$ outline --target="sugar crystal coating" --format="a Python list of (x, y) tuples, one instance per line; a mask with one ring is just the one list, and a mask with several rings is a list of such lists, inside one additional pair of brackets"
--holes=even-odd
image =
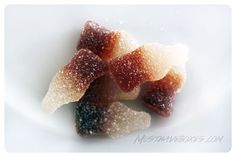
[(112, 55), (112, 50), (114, 46), (116, 38), (117, 38), (115, 33), (96, 23), (91, 21), (89, 21), (85, 23), (84, 30), (83, 30), (80, 36), (80, 39), (78, 44), (77, 49), (78, 50), (82, 48), (90, 49), (93, 52), (99, 56), (103, 59), (106, 59), (111, 57)]
[(107, 119), (110, 117), (107, 117), (107, 113), (108, 105), (105, 103), (98, 103), (91, 101), (83, 99), (76, 103), (75, 108), (75, 115), (76, 129), (77, 133), (83, 136), (87, 136), (91, 135), (95, 136), (96, 135), (106, 135), (106, 129), (111, 126), (107, 123)]
[(96, 23), (91, 21), (87, 21), (82, 32), (77, 46), (77, 50), (78, 50), (82, 48), (89, 49), (103, 59), (103, 60), (108, 61), (111, 59), (116, 57), (125, 53), (127, 53), (135, 49), (137, 44), (134, 42), (133, 38), (126, 33), (125, 32), (115, 31), (110, 30)]
[(108, 67), (106, 63), (102, 60), (99, 57), (89, 50), (83, 49), (81, 49), (76, 53), (69, 63), (59, 70), (53, 78), (51, 82), (47, 93), (43, 100), (42, 105), (43, 109), (47, 112), (53, 112), (62, 105), (77, 101), (81, 98), (86, 90), (89, 86), (92, 81), (99, 77), (103, 75), (108, 72)]
[(138, 43), (131, 35), (124, 31), (115, 31), (116, 33), (117, 39), (114, 46), (113, 51), (113, 56), (108, 60), (110, 60), (123, 55), (130, 52), (135, 50), (138, 46)]
[(142, 101), (143, 105), (164, 117), (168, 117), (173, 112), (173, 103), (177, 94), (181, 89), (185, 81), (185, 64), (188, 58), (187, 54), (189, 50), (185, 46), (180, 44), (172, 45), (162, 45), (158, 43), (146, 44), (137, 48), (137, 44), (133, 38), (127, 33), (123, 31), (110, 30), (92, 21), (88, 21), (85, 25), (80, 37), (77, 47), (78, 52), (74, 56), (71, 61), (56, 73), (51, 82), (47, 93), (43, 100), (42, 105), (43, 109), (48, 112), (53, 112), (58, 108), (64, 104), (75, 102), (75, 117), (77, 133), (83, 136), (92, 136), (101, 135), (116, 138), (139, 129), (144, 129), (150, 126), (151, 116), (147, 113), (134, 111), (118, 101), (121, 100), (131, 100), (136, 99), (140, 91), (140, 85), (148, 81), (148, 86), (142, 97)]
[[(135, 50), (120, 57), (114, 59), (109, 62), (109, 68), (117, 83), (123, 91), (130, 91), (141, 84), (148, 81), (153, 81), (162, 79), (168, 72), (172, 66), (177, 66), (183, 62), (181, 58), (186, 58), (186, 54), (184, 49), (182, 47), (174, 45), (175, 46), (166, 46), (156, 43), (154, 44), (147, 44), (140, 47)], [(176, 62), (175, 58), (178, 58)], [(182, 59), (185, 60), (187, 59)]]
[(123, 104), (119, 102), (109, 103), (108, 104), (104, 103), (97, 103), (91, 102), (87, 100), (81, 99), (76, 105), (76, 113), (75, 111), (76, 119), (76, 129), (78, 134), (85, 136), (105, 135), (114, 138), (116, 138), (125, 134), (135, 131), (135, 130), (144, 129), (150, 126), (150, 119), (151, 121), (150, 115), (144, 112), (138, 112), (130, 109), (126, 106)]
[[(145, 119), (138, 120), (133, 119), (133, 121), (136, 125), (127, 123), (125, 124), (126, 119), (129, 114), (133, 114), (130, 109), (120, 111), (122, 105), (117, 105), (111, 104), (115, 101), (120, 100), (130, 100), (135, 99), (138, 95), (140, 90), (141, 89), (137, 88), (130, 92), (123, 92), (115, 82), (111, 75), (107, 74), (93, 81), (88, 88), (83, 96), (76, 104), (76, 108), (75, 112), (76, 118), (76, 127), (77, 133), (83, 136), (89, 136), (104, 135), (113, 137), (117, 137), (122, 134), (128, 133), (128, 132), (145, 126), (149, 124), (150, 126), (150, 122), (146, 122), (150, 119), (145, 118)], [(144, 125), (136, 126), (140, 123)], [(119, 128), (123, 128), (125, 130), (119, 130)], [(123, 116), (121, 120), (122, 113), (124, 117)], [(135, 116), (132, 117), (135, 118)]]
[(150, 82), (146, 91), (143, 95), (142, 97), (143, 105), (155, 112), (164, 117), (169, 117), (173, 110), (173, 105), (176, 95), (180, 90), (184, 82), (184, 75), (172, 69), (173, 70), (170, 70), (166, 76), (160, 80), (156, 81)]
[(116, 80), (117, 83), (123, 91), (130, 91), (134, 88), (147, 80), (151, 80), (151, 76), (148, 72), (148, 70), (146, 66), (145, 65), (145, 61), (143, 55), (143, 53), (140, 48), (130, 53), (117, 58), (113, 60), (109, 63), (109, 67), (111, 72)]
[(137, 130), (149, 128), (151, 122), (151, 118), (149, 114), (145, 112), (137, 111), (135, 111), (129, 108), (125, 105), (119, 102), (113, 102), (109, 107), (108, 111), (109, 115), (111, 115), (112, 122), (111, 123), (110, 129), (107, 129), (107, 133), (110, 137), (115, 138), (119, 137)]

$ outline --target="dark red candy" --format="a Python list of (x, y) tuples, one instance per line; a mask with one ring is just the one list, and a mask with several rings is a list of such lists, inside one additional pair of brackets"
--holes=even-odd
[(89, 21), (85, 23), (84, 30), (83, 30), (80, 36), (80, 38), (77, 46), (77, 50), (82, 49), (82, 48), (91, 50), (94, 53), (100, 57), (104, 60), (110, 59), (113, 55), (113, 50), (117, 37), (118, 37), (116, 33), (107, 29), (104, 27), (94, 22), (90, 21)]
[(181, 75), (176, 73), (175, 72), (171, 70), (163, 79), (157, 81), (151, 82), (150, 82), (146, 91), (143, 95), (142, 97), (143, 105), (155, 112), (164, 117), (169, 117), (173, 110), (173, 105), (176, 95), (177, 92), (181, 86), (183, 81), (183, 79)]

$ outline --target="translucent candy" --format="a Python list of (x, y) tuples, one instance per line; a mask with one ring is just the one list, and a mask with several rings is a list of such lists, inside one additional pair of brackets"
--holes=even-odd
[(125, 105), (119, 102), (113, 102), (109, 107), (108, 112), (110, 116), (111, 114), (111, 123), (110, 128), (107, 129), (107, 133), (110, 137), (115, 138), (122, 136), (122, 135), (130, 133), (137, 130), (144, 129), (149, 127), (151, 122), (151, 118), (149, 114), (145, 112), (138, 112), (133, 110), (129, 108)]
[(177, 93), (180, 92), (181, 88), (183, 85), (185, 81), (185, 75), (175, 69), (171, 69), (165, 77), (160, 80), (152, 82), (150, 82), (147, 89), (143, 95), (142, 97), (143, 105), (155, 112), (164, 117), (169, 117), (173, 110), (173, 104)]
[(130, 35), (122, 31), (110, 30), (92, 21), (88, 21), (85, 25), (80, 37), (77, 47), (78, 52), (74, 56), (71, 61), (56, 73), (51, 82), (47, 93), (43, 100), (42, 105), (43, 109), (48, 112), (53, 112), (61, 106), (75, 101), (76, 130), (78, 134), (85, 136), (92, 136), (101, 135), (116, 138), (136, 130), (144, 129), (150, 126), (151, 117), (148, 113), (135, 111), (117, 101), (124, 100), (132, 100), (138, 98), (141, 83), (148, 82), (148, 86), (142, 97), (142, 101), (143, 105), (164, 117), (168, 117), (173, 110), (173, 103), (177, 94), (181, 89), (185, 80), (185, 64), (188, 58), (187, 54), (189, 50), (183, 45), (179, 44), (168, 46), (157, 43), (147, 44), (137, 48), (138, 44)]
[(104, 60), (109, 61), (109, 60), (125, 53), (127, 53), (135, 49), (137, 46), (134, 39), (131, 36), (124, 32), (118, 31), (112, 31), (94, 22), (90, 21), (86, 22), (86, 23), (82, 32), (77, 46), (77, 50), (81, 49), (82, 48), (89, 49), (100, 57)]
[(111, 72), (117, 83), (123, 91), (130, 91), (141, 84), (148, 81), (153, 81), (162, 79), (168, 72), (173, 66), (181, 66), (187, 59), (187, 48), (181, 45), (167, 46), (162, 45), (157, 43), (153, 44), (148, 44), (144, 45), (133, 51), (120, 57), (118, 57), (109, 62), (109, 68)]
[(69, 63), (56, 73), (51, 82), (47, 93), (43, 100), (42, 105), (43, 109), (47, 112), (53, 112), (58, 108), (63, 105), (68, 103), (77, 101), (82, 97), (92, 81), (108, 72), (108, 67), (106, 63), (96, 55), (92, 52), (90, 50), (82, 49), (76, 53)]
[(136, 130), (148, 128), (150, 126), (150, 122), (151, 118), (150, 115), (144, 112), (138, 112), (130, 109), (126, 106), (125, 105), (120, 103), (121, 102), (107, 103), (96, 103), (88, 101), (83, 101), (83, 99), (76, 104), (76, 127), (77, 133), (84, 136), (88, 136), (101, 135), (108, 136), (113, 138), (117, 138), (118, 137)]
[(116, 33), (118, 40), (117, 39), (113, 49), (113, 53), (114, 55), (108, 60), (110, 60), (123, 55), (130, 52), (135, 50), (138, 46), (138, 43), (137, 42), (131, 35), (124, 31), (113, 31)]

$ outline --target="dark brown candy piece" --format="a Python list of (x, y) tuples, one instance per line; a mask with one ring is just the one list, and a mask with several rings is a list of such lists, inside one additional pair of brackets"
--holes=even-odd
[(118, 57), (109, 62), (109, 68), (117, 83), (123, 91), (129, 91), (145, 82), (158, 80), (164, 77), (169, 70), (171, 66), (172, 62), (171, 64), (172, 55), (176, 55), (174, 53), (172, 54), (163, 46), (159, 44), (148, 44), (142, 46), (131, 52), (120, 57)]
[(108, 61), (116, 57), (125, 53), (127, 53), (135, 49), (137, 44), (134, 42), (133, 38), (126, 33), (125, 32), (117, 31), (113, 31), (106, 28), (94, 22), (90, 21), (87, 21), (85, 25), (80, 37), (77, 47), (77, 50), (82, 49), (82, 48), (89, 49), (96, 54), (101, 58), (106, 61)]
[(108, 74), (97, 79), (92, 83), (91, 83), (89, 87), (83, 96), (76, 104), (75, 112), (76, 122), (76, 129), (78, 134), (85, 136), (90, 136), (103, 135), (112, 137), (112, 138), (121, 136), (121, 135), (140, 129), (144, 129), (150, 125), (150, 118), (149, 114), (142, 112), (138, 112), (130, 109), (123, 104), (113, 101), (122, 100), (120, 99), (127, 100), (136, 98), (139, 92), (139, 89), (126, 93), (119, 89), (118, 85), (116, 85), (112, 77)]
[(113, 49), (117, 38), (116, 33), (111, 31), (100, 25), (94, 22), (90, 21), (89, 21), (85, 23), (84, 30), (83, 30), (80, 36), (80, 39), (77, 48), (77, 50), (84, 48), (89, 49), (97, 55), (101, 57), (101, 58), (105, 60), (113, 55)]
[(76, 103), (76, 110), (75, 114), (76, 118), (76, 129), (78, 134), (85, 136), (92, 136), (101, 135), (108, 136), (114, 138), (118, 137), (123, 135), (140, 129), (144, 129), (150, 126), (150, 122), (151, 118), (149, 114), (144, 112), (138, 112), (130, 109), (125, 105), (119, 102), (110, 103), (90, 102), (90, 100), (82, 99)]
[(120, 87), (123, 91), (129, 91), (147, 80), (150, 80), (150, 76), (151, 77), (146, 66), (145, 65), (145, 60), (143, 56), (143, 53), (140, 48), (130, 53), (115, 59), (110, 62), (109, 66), (110, 70)]
[(111, 72), (117, 83), (123, 91), (130, 91), (134, 88), (145, 82), (150, 81), (154, 81), (162, 79), (168, 72), (173, 66), (180, 66), (184, 65), (187, 59), (187, 48), (181, 45), (176, 45), (168, 46), (162, 45), (158, 43), (154, 43), (152, 44), (146, 44), (129, 53), (123, 55), (114, 59), (109, 62), (109, 68)]
[(100, 103), (84, 99), (81, 99), (80, 101), (76, 103), (75, 108), (75, 115), (76, 129), (77, 133), (83, 136), (89, 136), (94, 135), (92, 136), (99, 135), (106, 135), (106, 131), (109, 126), (108, 117), (107, 116), (108, 104), (104, 103)]
[(169, 117), (173, 110), (173, 105), (177, 92), (179, 92), (180, 89), (183, 83), (184, 79), (182, 74), (174, 71), (175, 70), (171, 70), (163, 79), (157, 81), (151, 82), (150, 82), (146, 91), (143, 95), (142, 97), (143, 105), (155, 112), (164, 117)]

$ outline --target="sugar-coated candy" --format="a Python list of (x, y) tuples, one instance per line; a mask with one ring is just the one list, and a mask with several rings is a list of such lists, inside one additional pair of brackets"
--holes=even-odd
[(175, 69), (171, 69), (167, 74), (165, 77), (160, 80), (151, 82), (148, 83), (148, 87), (142, 96), (142, 101), (143, 105), (155, 112), (164, 117), (169, 117), (173, 110), (173, 105), (176, 95), (181, 89), (185, 81), (185, 75), (181, 72)]
[(146, 88), (142, 90), (141, 99), (143, 105), (149, 109), (164, 117), (170, 116), (173, 111), (173, 106), (177, 93), (181, 91), (186, 78), (185, 71), (185, 65), (188, 58), (188, 48), (182, 44), (168, 45), (164, 45), (157, 43), (146, 44), (139, 46), (132, 36), (123, 31), (111, 30), (92, 21), (87, 21), (82, 31), (76, 48), (77, 50), (70, 62), (59, 70), (52, 79), (47, 92), (42, 102), (42, 107), (44, 111), (51, 113), (63, 105), (73, 102), (75, 109), (75, 127), (78, 134), (82, 136), (107, 136), (112, 138), (116, 138), (135, 131), (148, 128), (151, 122), (150, 114), (140, 111), (135, 111), (119, 101), (124, 100), (134, 100), (139, 96), (140, 90), (143, 83), (147, 83)]
[(148, 81), (154, 81), (162, 79), (169, 71), (171, 67), (176, 66), (181, 66), (186, 62), (187, 58), (187, 48), (182, 45), (167, 46), (156, 43), (152, 44), (148, 44), (144, 45), (129, 53), (123, 55), (114, 59), (109, 62), (109, 68), (111, 72), (117, 83), (123, 91), (130, 91), (141, 84)]
[(110, 30), (96, 23), (91, 21), (87, 21), (82, 32), (81, 33), (79, 41), (77, 46), (77, 50), (81, 49), (82, 48), (89, 49), (103, 59), (103, 60), (108, 61), (116, 57), (125, 53), (127, 53), (133, 50), (137, 47), (137, 45), (134, 39), (129, 35), (123, 31), (116, 31)]
[(51, 113), (61, 106), (68, 103), (78, 101), (84, 94), (86, 90), (89, 86), (91, 82), (92, 82), (97, 78), (107, 73), (108, 71), (108, 67), (106, 62), (105, 62), (95, 54), (89, 50), (85, 49), (81, 49), (76, 53), (69, 63), (59, 70), (53, 78), (51, 82), (47, 93), (42, 102), (42, 108), (47, 112)]
[(107, 122), (108, 124), (107, 111), (108, 107), (108, 103), (100, 103), (92, 101), (87, 100), (82, 98), (79, 102), (76, 102), (75, 107), (75, 114), (76, 130), (78, 134), (83, 136), (100, 135), (106, 135), (106, 130), (108, 127)]
[(122, 136), (122, 135), (130, 133), (137, 130), (149, 128), (151, 123), (151, 118), (149, 114), (145, 112), (141, 111), (135, 111), (129, 108), (125, 105), (119, 102), (113, 102), (109, 107), (108, 112), (110, 116), (111, 114), (111, 127), (107, 129), (107, 132), (110, 137), (115, 138)]
[(144, 112), (138, 112), (130, 109), (126, 106), (120, 102), (108, 103), (99, 103), (91, 102), (88, 100), (81, 99), (75, 106), (76, 126), (77, 133), (84, 136), (95, 136), (99, 135), (108, 136), (112, 138), (116, 138), (128, 133), (132, 132), (136, 130), (144, 129), (149, 127), (151, 118), (149, 114)]

